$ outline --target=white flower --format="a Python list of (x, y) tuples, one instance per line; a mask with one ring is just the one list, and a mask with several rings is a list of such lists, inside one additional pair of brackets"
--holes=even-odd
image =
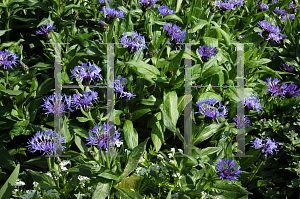
[(25, 183), (19, 179), (18, 178), (15, 184), (15, 188), (17, 185), (18, 187), (21, 186), (25, 185)]
[(12, 195), (15, 195), (18, 191), (18, 189), (14, 189), (12, 192)]
[[(46, 175), (47, 175), (52, 178), (51, 172), (49, 171), (47, 171)], [(57, 176), (54, 175), (55, 180), (57, 180)]]
[(81, 199), (85, 196), (87, 195), (85, 194), (78, 193), (78, 194), (75, 194), (75, 195), (77, 199), (79, 194), (79, 198), (80, 199)]
[(179, 152), (182, 153), (183, 153), (183, 150), (182, 149), (178, 149)]
[(174, 193), (176, 194), (171, 194), (171, 199), (178, 199), (178, 193)]
[(46, 192), (46, 196), (48, 196), (55, 197), (59, 199), (60, 197), (60, 193), (57, 193), (52, 190), (54, 189), (51, 189)]
[(144, 167), (139, 167), (135, 170), (137, 171), (137, 176), (142, 176), (146, 173), (149, 173), (149, 169), (143, 168)]
[(157, 157), (163, 159), (164, 159), (162, 155), (160, 154), (158, 154)]
[(145, 161), (145, 160), (142, 156), (139, 161), (139, 163), (141, 163)]
[[(35, 193), (36, 191), (36, 190), (26, 190), (26, 194), (20, 195), (20, 198), (25, 199), (31, 199)], [(40, 193), (42, 192), (38, 191), (37, 191), (37, 195), (40, 197), (41, 197)]]
[(181, 176), (180, 173), (176, 173), (175, 175), (175, 173), (171, 176), (176, 177), (178, 177), (180, 180), (182, 178), (182, 174)]
[(24, 171), (18, 174), (20, 175), (18, 176), (21, 176), (27, 173)]
[(128, 155), (131, 151), (126, 149), (124, 150), (127, 154)]
[(171, 151), (174, 155), (175, 153), (175, 148), (171, 148)]
[(97, 167), (101, 167), (97, 164), (93, 164), (93, 166), (99, 168)]
[(175, 163), (174, 160), (170, 160), (170, 163), (174, 164)]
[(119, 147), (124, 143), (118, 140), (115, 142), (115, 143), (117, 147)]
[(157, 171), (159, 170), (159, 166), (155, 164), (152, 163), (152, 165), (151, 169), (156, 172)]
[(68, 170), (65, 166), (69, 164), (70, 166), (71, 164), (70, 160), (63, 160), (60, 164), (60, 166), (63, 171)]
[(169, 158), (175, 157), (174, 156), (174, 154), (172, 153), (170, 153), (168, 154)]
[(40, 184), (39, 183), (34, 181), (33, 184), (34, 187), (36, 187)]

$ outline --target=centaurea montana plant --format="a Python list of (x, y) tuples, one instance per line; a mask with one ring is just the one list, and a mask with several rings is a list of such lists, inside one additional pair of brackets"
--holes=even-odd
[[(106, 2), (103, 0), (99, 0), (100, 5), (101, 4), (104, 4)], [(108, 3), (111, 3), (111, 0), (107, 0)]]
[[(210, 100), (208, 96), (207, 99), (197, 102), (196, 105), (197, 106), (199, 107), (199, 112), (195, 112), (195, 114), (200, 113), (204, 115), (204, 117), (208, 118), (214, 119), (219, 123), (218, 119), (216, 118), (221, 117), (225, 118), (227, 114), (227, 111), (226, 106), (221, 104), (221, 101), (218, 100), (213, 98), (211, 99)], [(218, 107), (215, 107), (216, 104), (218, 104)]]
[(279, 26), (272, 26), (268, 21), (264, 20), (263, 21), (259, 21), (258, 24), (261, 25), (259, 26), (265, 30), (258, 33), (258, 35), (263, 36), (266, 40), (279, 42), (280, 41), (288, 37), (286, 35), (280, 36), (279, 33), (281, 32), (279, 28)]
[(295, 9), (295, 10), (299, 8), (299, 6), (296, 6), (292, 0), (289, 5), (290, 10), (291, 9)]
[(79, 93), (74, 94), (73, 97), (73, 106), (77, 109), (81, 107), (83, 107), (85, 111), (86, 110), (91, 107), (93, 106), (92, 100), (93, 101), (97, 101), (98, 99), (98, 93), (94, 91), (88, 91), (86, 88), (86, 92), (85, 90), (82, 95)]
[(139, 0), (138, 3), (142, 5), (142, 9), (144, 12), (150, 8), (152, 6), (156, 4), (157, 0)]
[(299, 97), (300, 93), (300, 87), (297, 91), (298, 86), (292, 83), (286, 88), (286, 90), (291, 98), (292, 97), (293, 97), (297, 99)]
[(277, 146), (278, 148), (279, 142), (277, 142), (273, 140), (273, 142), (268, 136), (267, 139), (264, 139), (264, 137), (260, 139), (260, 138), (255, 137), (255, 140), (253, 141), (249, 141), (253, 144), (252, 148), (258, 149), (263, 148), (262, 153), (265, 153), (266, 157), (269, 154), (273, 154), (273, 150), (274, 151), (277, 153), (278, 151)]
[(99, 152), (100, 150), (102, 155), (102, 151), (108, 151), (108, 147), (112, 148), (116, 145), (118, 148), (123, 143), (121, 139), (120, 138), (120, 132), (119, 134), (115, 126), (114, 125), (115, 133), (109, 137), (108, 132), (111, 127), (112, 129), (112, 126), (109, 126), (106, 124), (102, 125), (95, 125), (93, 129), (89, 131), (89, 137), (85, 139), (89, 142), (85, 145), (94, 145), (99, 146)]
[(259, 114), (261, 113), (262, 107), (261, 109), (260, 99), (255, 97), (255, 96), (252, 95), (252, 96), (245, 98), (244, 99), (244, 105), (247, 109), (248, 110), (254, 110), (255, 112), (255, 109), (258, 113)]
[(181, 33), (181, 27), (180, 27), (175, 24), (174, 25), (171, 23), (167, 23), (161, 28), (167, 31), (168, 32), (167, 35), (169, 35), (171, 37), (171, 41), (174, 43), (183, 43), (185, 38), (186, 32), (184, 29)]
[(272, 77), (268, 78), (267, 77), (267, 82), (265, 82), (265, 85), (268, 86), (268, 90), (265, 92), (270, 92), (274, 99), (276, 95), (277, 96), (280, 95), (280, 97), (283, 97), (286, 93), (287, 84), (285, 83), (281, 84), (283, 85), (281, 87), (278, 83), (281, 81), (277, 78), (274, 78), (273, 82), (271, 78)]
[(55, 24), (52, 28), (51, 23), (48, 23), (46, 28), (43, 26), (42, 25), (41, 30), (36, 31), (36, 34), (47, 34), (51, 31), (55, 29), (56, 29)]
[(276, 7), (274, 11), (275, 13), (285, 15), (286, 13), (287, 12), (283, 9), (278, 8), (280, 7)]
[(250, 128), (247, 126), (251, 125), (251, 123), (249, 119), (248, 119), (246, 115), (245, 117), (245, 114), (243, 119), (241, 115), (240, 115), (235, 118), (232, 119), (235, 121), (235, 125), (237, 129), (243, 129), (244, 127), (246, 128)]
[(227, 1), (224, 3), (220, 1), (217, 1), (216, 6), (222, 9), (223, 11), (228, 10), (236, 10), (235, 5), (237, 4), (230, 1)]
[(60, 148), (63, 151), (65, 148), (66, 147), (61, 144), (65, 143), (65, 139), (58, 131), (57, 133), (50, 129), (44, 132), (42, 131), (38, 131), (33, 137), (33, 138), (28, 141), (28, 150), (33, 153), (39, 150), (40, 152), (44, 151), (43, 155), (47, 154), (48, 155), (56, 155), (56, 151)]
[(67, 97), (67, 95), (65, 94), (61, 95), (60, 93), (55, 93), (49, 97), (43, 98), (44, 104), (41, 105), (42, 108), (48, 112), (44, 113), (48, 116), (51, 112), (52, 113), (57, 117), (60, 117), (69, 110), (72, 112), (73, 111), (71, 107), (72, 107), (72, 105), (73, 101), (71, 97)]
[(103, 80), (102, 76), (100, 73), (102, 69), (96, 66), (97, 65), (92, 65), (89, 61), (88, 63), (89, 65), (87, 69), (87, 63), (82, 63), (81, 65), (75, 66), (74, 70), (71, 70), (72, 76), (71, 80), (78, 77), (81, 82), (81, 84), (84, 80), (90, 83), (93, 81), (95, 82), (95, 80)]
[(218, 172), (221, 180), (222, 179), (223, 180), (225, 178), (229, 180), (229, 181), (236, 180), (239, 176), (240, 178), (241, 168), (240, 166), (237, 166), (236, 161), (232, 159), (220, 159), (218, 163), (217, 164), (218, 168)]
[(13, 69), (12, 65), (16, 66), (18, 61), (20, 61), (16, 59), (20, 58), (13, 52), (6, 49), (4, 51), (0, 51), (0, 66), (2, 66), (5, 71), (7, 71), (9, 66), (12, 70)]
[(159, 6), (158, 9), (159, 13), (163, 16), (161, 17), (165, 17), (172, 14), (176, 14), (176, 12), (172, 10), (166, 5), (161, 5), (163, 6)]
[(269, 10), (269, 6), (266, 4), (263, 3), (261, 4), (259, 9), (262, 11), (264, 11)]
[(124, 17), (124, 12), (121, 10), (115, 10), (115, 8), (112, 8), (104, 6), (103, 8), (102, 6), (102, 11), (100, 11), (106, 14), (105, 22), (109, 24), (111, 23), (114, 17), (119, 18), (120, 18), (124, 19), (125, 15)]
[(283, 65), (283, 69), (286, 70), (286, 71), (291, 73), (295, 71), (297, 69), (295, 67), (288, 65), (290, 64), (284, 63)]
[(131, 32), (131, 38), (129, 37), (127, 37), (127, 33), (125, 32), (122, 37), (120, 43), (120, 45), (124, 47), (124, 48), (128, 48), (129, 53), (132, 53), (143, 50), (145, 48), (147, 48), (145, 44), (145, 37), (140, 35), (140, 33), (138, 33), (135, 31), (133, 32)]
[(132, 94), (133, 93), (128, 92), (128, 89), (125, 84), (126, 84), (126, 78), (122, 77), (123, 76), (118, 76), (114, 83), (114, 88), (116, 93), (120, 93), (119, 99), (120, 98), (127, 97), (127, 99), (131, 99), (129, 98), (134, 97), (137, 96)]
[(210, 57), (215, 56), (217, 53), (217, 48), (216, 48), (209, 46), (200, 46), (200, 49), (198, 50), (199, 54), (203, 57), (201, 57), (203, 62), (207, 62), (208, 61)]
[(286, 21), (286, 16), (288, 16), (290, 21), (295, 19), (295, 15), (292, 15), (288, 13), (284, 14), (286, 15), (283, 15), (281, 19), (285, 21)]

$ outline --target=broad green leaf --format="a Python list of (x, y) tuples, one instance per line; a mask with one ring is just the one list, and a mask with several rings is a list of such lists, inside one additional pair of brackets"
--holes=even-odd
[(107, 197), (108, 196), (109, 196), (111, 188), (112, 188), (113, 181), (110, 180), (109, 182), (108, 180), (104, 182), (99, 182), (97, 185), (92, 197), (92, 199), (103, 199)]
[(218, 181), (218, 183), (214, 183), (211, 189), (214, 192), (218, 193), (218, 194), (223, 196), (227, 199), (234, 199), (239, 198), (245, 195), (252, 194), (252, 193), (247, 191), (245, 188), (235, 184), (230, 184), (224, 180), (222, 181)]
[(34, 181), (38, 182), (41, 189), (49, 190), (55, 188), (56, 186), (54, 181), (53, 181), (52, 177), (51, 177), (44, 173), (40, 173), (29, 169), (26, 169), (26, 170), (30, 175)]
[(2, 93), (12, 96), (17, 96), (23, 93), (23, 91), (15, 90), (1, 90)]
[(247, 151), (246, 154), (247, 155), (253, 155), (253, 157), (246, 158), (242, 158), (240, 161), (240, 165), (243, 171), (247, 170), (249, 167), (255, 163), (261, 154), (262, 150), (262, 147), (261, 149), (251, 150)]
[(272, 60), (264, 58), (257, 60), (251, 60), (246, 62), (245, 65), (246, 67), (253, 68), (257, 68), (257, 67), (267, 63), (271, 62)]
[(8, 31), (12, 30), (13, 29), (8, 29), (6, 30), (0, 30), (0, 36), (2, 36)]
[(113, 192), (114, 192), (116, 197), (120, 199), (143, 199), (143, 198), (140, 194), (129, 189), (124, 188), (115, 187), (113, 188)]
[(88, 156), (88, 148), (84, 143), (79, 136), (75, 135), (75, 143), (78, 148), (81, 152), (87, 156)]
[(218, 152), (222, 150), (222, 148), (218, 147), (205, 147), (207, 148), (203, 148), (201, 151), (201, 155), (202, 157), (205, 156)]
[(219, 73), (220, 71), (225, 70), (223, 66), (213, 66), (211, 67), (207, 70), (203, 72), (202, 76), (202, 80), (204, 80), (213, 76), (214, 75)]
[(175, 59), (174, 57), (170, 63), (169, 68), (169, 70), (171, 70), (175, 73), (180, 66), (183, 55), (185, 50), (183, 48), (175, 57)]
[(35, 157), (25, 162), (25, 164), (30, 165), (39, 166), (37, 167), (44, 168), (48, 168), (48, 165), (46, 157), (42, 156), (37, 156), (39, 157)]
[(18, 176), (20, 168), (20, 164), (18, 164), (15, 168), (11, 175), (10, 176), (1, 188), (0, 191), (0, 198), (6, 199), (4, 198), (10, 198), (12, 194), (12, 192), (14, 188), (15, 183), (18, 178)]
[(108, 179), (113, 180), (117, 179), (118, 176), (116, 174), (109, 170), (104, 170), (106, 171), (102, 171), (97, 175), (100, 177)]
[(156, 150), (157, 153), (159, 151), (161, 147), (164, 142), (164, 131), (165, 129), (163, 125), (163, 121), (162, 120), (158, 120), (160, 121), (155, 122), (155, 124), (151, 126), (152, 130), (151, 131), (151, 138)]
[(133, 126), (133, 125), (132, 121), (128, 120), (126, 120), (123, 127), (124, 133), (124, 138), (129, 149), (131, 150), (138, 146), (138, 134), (135, 130)]
[(132, 173), (137, 166), (139, 161), (146, 149), (146, 145), (149, 139), (149, 136), (145, 141), (139, 144), (138, 146), (133, 149), (128, 158), (128, 161), (124, 170), (122, 174), (119, 176), (118, 181), (120, 181), (125, 177), (130, 175), (130, 173)]
[(178, 118), (179, 118), (178, 106), (177, 101), (178, 103), (178, 99), (176, 91), (175, 92), (174, 90), (167, 93), (164, 92), (163, 101), (162, 107), (163, 107), (166, 112), (166, 113), (171, 120), (174, 126), (176, 126)]
[(211, 29), (217, 29), (219, 32), (220, 30), (220, 32), (225, 40), (226, 45), (229, 46), (230, 42), (230, 36), (222, 29), (218, 27), (211, 27)]
[(55, 85), (55, 80), (50, 78), (48, 79), (47, 79), (44, 81), (43, 82), (38, 88), (37, 91), (37, 96), (35, 97), (39, 97), (43, 95), (48, 93), (51, 89), (54, 89)]
[(183, 22), (181, 18), (176, 15), (172, 14), (171, 15), (167, 15), (167, 16), (159, 20), (162, 21), (175, 20), (181, 22), (182, 25), (183, 23)]
[(11, 137), (12, 140), (15, 136), (18, 136), (24, 133), (29, 123), (29, 120), (23, 120), (25, 121), (20, 121), (15, 124), (14, 124), (13, 128), (9, 133)]
[(153, 85), (154, 83), (153, 79), (156, 78), (157, 78), (158, 75), (160, 75), (160, 71), (157, 68), (142, 61), (130, 61), (126, 63), (129, 64), (133, 66), (133, 68), (137, 74), (138, 75), (146, 79), (152, 83)]
[(202, 141), (206, 140), (212, 136), (217, 132), (217, 130), (223, 126), (223, 123), (219, 124), (211, 124), (203, 129), (203, 130), (198, 131), (196, 135), (198, 135), (194, 138), (193, 142), (193, 146), (194, 144), (195, 146), (202, 142)]
[(144, 115), (145, 114), (151, 111), (156, 110), (158, 109), (156, 108), (151, 107), (147, 108), (139, 109), (133, 112), (132, 115), (132, 121), (134, 121), (138, 119)]
[(205, 20), (200, 19), (199, 21), (191, 31), (191, 33), (197, 32), (197, 31), (202, 29), (206, 24), (207, 24), (209, 23)]
[(5, 147), (1, 142), (0, 145), (0, 167), (3, 168), (10, 170), (16, 169), (15, 168), (16, 166), (13, 160), (13, 159)]
[(76, 117), (76, 119), (80, 122), (85, 122), (89, 121), (89, 118), (83, 117)]

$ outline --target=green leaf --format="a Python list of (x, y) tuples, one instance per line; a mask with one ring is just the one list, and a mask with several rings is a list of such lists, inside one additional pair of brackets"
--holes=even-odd
[(220, 32), (225, 40), (226, 46), (229, 46), (230, 42), (230, 36), (222, 29), (218, 27), (211, 27), (211, 29), (215, 29), (219, 31), (220, 31)]
[(122, 199), (143, 199), (143, 198), (140, 194), (129, 189), (124, 188), (115, 187), (113, 188), (113, 192), (114, 192), (116, 197)]
[[(156, 122), (150, 127), (152, 128), (151, 133), (151, 138), (157, 152), (159, 151), (161, 147), (164, 142), (164, 137), (165, 127), (163, 125), (163, 121), (161, 120), (159, 120)], [(153, 115), (158, 119), (159, 115), (158, 117), (159, 114), (161, 115), (161, 113), (157, 113), (157, 114)]]
[(177, 71), (177, 70), (180, 66), (182, 58), (184, 53), (184, 49), (183, 49), (175, 56), (176, 57), (172, 59), (169, 66), (169, 70), (171, 70), (175, 72)]
[(122, 174), (119, 176), (118, 181), (120, 181), (125, 177), (127, 176), (135, 170), (137, 166), (139, 161), (146, 149), (146, 145), (149, 139), (149, 136), (145, 141), (141, 143), (136, 147), (133, 149), (128, 158), (128, 161), (126, 166)]
[(246, 152), (246, 155), (253, 155), (253, 157), (246, 158), (242, 158), (240, 161), (240, 165), (243, 171), (247, 170), (249, 167), (255, 163), (261, 154), (262, 150), (262, 148), (260, 149), (250, 150)]
[(205, 20), (200, 19), (199, 21), (191, 31), (191, 33), (197, 32), (197, 31), (202, 29), (206, 24), (207, 24), (209, 23)]
[(202, 80), (204, 80), (213, 76), (214, 75), (219, 73), (220, 71), (225, 70), (223, 66), (213, 66), (211, 67), (207, 70), (204, 72), (203, 72), (202, 76)]
[(2, 36), (8, 31), (12, 30), (13, 29), (8, 29), (6, 30), (0, 30), (0, 36)]
[[(268, 74), (276, 76), (276, 77), (281, 79), (282, 81), (282, 78), (277, 72), (266, 66), (264, 66), (260, 67), (264, 70), (263, 71), (267, 72)], [(256, 72), (261, 72), (261, 70), (260, 70)]]
[(24, 133), (29, 123), (29, 120), (23, 120), (25, 121), (20, 121), (15, 124), (14, 124), (13, 128), (9, 133), (9, 134), (11, 137), (12, 140), (15, 136), (18, 136)]
[(247, 191), (245, 188), (235, 184), (230, 184), (226, 181), (220, 181), (219, 179), (218, 183), (214, 183), (211, 189), (214, 192), (218, 193), (218, 195), (222, 195), (223, 196), (227, 199), (234, 199), (239, 198), (246, 195), (251, 194), (253, 193)]
[(31, 169), (26, 169), (26, 170), (30, 175), (34, 181), (38, 182), (41, 189), (49, 190), (54, 188), (56, 187), (55, 183), (51, 177), (44, 173), (40, 173), (35, 171), (29, 170)]
[(76, 117), (76, 119), (80, 122), (85, 122), (89, 121), (89, 118), (83, 117)]
[(246, 62), (245, 65), (246, 67), (253, 68), (257, 68), (257, 67), (267, 63), (271, 62), (272, 60), (264, 58), (257, 60), (251, 60)]
[(4, 198), (10, 198), (12, 194), (12, 192), (14, 188), (15, 183), (18, 178), (18, 176), (20, 168), (20, 164), (18, 164), (15, 168), (11, 175), (10, 176), (1, 188), (0, 191), (0, 198), (6, 199)]
[(101, 171), (99, 175), (98, 173), (98, 176), (104, 178), (108, 179), (113, 180), (117, 179), (118, 177), (116, 174), (109, 170), (104, 170), (106, 171)]
[(75, 135), (75, 143), (80, 151), (83, 153), (87, 156), (88, 156), (88, 148), (84, 143), (79, 136)]
[(5, 147), (1, 142), (0, 145), (0, 167), (3, 168), (10, 170), (16, 169), (15, 168), (16, 166), (13, 160), (13, 159)]
[(48, 93), (51, 89), (54, 89), (55, 85), (55, 80), (51, 78), (47, 79), (38, 87), (37, 92), (37, 96), (35, 97), (39, 97), (43, 95)]
[(201, 155), (202, 157), (205, 156), (218, 152), (222, 150), (222, 148), (220, 147), (206, 147), (208, 148), (203, 148), (201, 151)]
[(196, 133), (195, 138), (193, 140), (193, 145), (195, 145), (195, 146), (202, 142), (202, 141), (206, 140), (215, 134), (219, 128), (221, 128), (224, 124), (222, 123), (220, 124), (211, 124), (203, 129)]
[(112, 187), (113, 181), (107, 181), (103, 182), (99, 182), (97, 185), (92, 197), (92, 199), (102, 199), (107, 197), (108, 196), (109, 196), (110, 191)]
[(130, 150), (131, 150), (138, 146), (138, 134), (133, 127), (133, 125), (132, 121), (128, 120), (126, 120), (123, 127), (124, 133), (124, 137), (127, 145)]
[(44, 168), (48, 168), (48, 165), (46, 157), (42, 156), (38, 156), (38, 157), (33, 158), (25, 162), (25, 164), (30, 165), (39, 166), (37, 167)]
[(175, 126), (176, 126), (178, 118), (179, 118), (178, 106), (177, 101), (178, 103), (178, 99), (176, 91), (173, 90), (173, 91), (167, 93), (166, 94), (164, 90), (163, 102), (162, 106), (166, 112), (166, 113), (171, 120), (174, 125)]
[(202, 37), (200, 42), (202, 45), (214, 47), (218, 47), (218, 39), (210, 37)]
[(144, 115), (145, 114), (151, 111), (156, 110), (157, 110), (157, 108), (149, 107), (150, 108), (139, 109), (133, 112), (132, 115), (132, 121), (134, 121), (138, 119)]
[(160, 71), (155, 67), (152, 65), (150, 65), (142, 61), (130, 61), (126, 63), (129, 64), (133, 66), (133, 68), (137, 75), (146, 79), (152, 83), (153, 85), (154, 83), (153, 79), (156, 78), (157, 78), (158, 75), (160, 75)]
[(183, 22), (181, 18), (176, 15), (172, 14), (171, 15), (167, 15), (167, 16), (161, 19), (160, 20), (160, 21), (164, 21), (175, 20), (181, 22), (182, 25), (183, 23)]
[(23, 91), (15, 90), (1, 90), (2, 93), (12, 96), (17, 96), (23, 93)]

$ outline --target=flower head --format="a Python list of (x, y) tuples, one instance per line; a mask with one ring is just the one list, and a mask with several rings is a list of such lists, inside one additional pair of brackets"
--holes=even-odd
[(263, 36), (264, 36), (266, 40), (279, 42), (280, 41), (284, 39), (284, 37), (279, 35), (280, 31), (279, 26), (272, 26), (268, 21), (264, 20), (263, 21), (259, 21), (258, 24), (261, 25), (259, 26), (265, 30), (260, 32), (259, 31), (258, 35)]
[(295, 15), (292, 16), (291, 14), (287, 13), (286, 14), (282, 16), (282, 20), (286, 21), (284, 20), (286, 20), (286, 16), (290, 17), (289, 18), (289, 20), (294, 20), (295, 19)]
[(36, 34), (47, 34), (51, 31), (55, 29), (56, 29), (55, 25), (52, 27), (50, 23), (48, 23), (46, 29), (43, 25), (41, 28), (41, 30), (36, 31)]
[(58, 131), (57, 133), (53, 132), (50, 128), (50, 130), (43, 132), (38, 131), (34, 136), (28, 143), (28, 150), (33, 153), (34, 151), (35, 153), (38, 149), (41, 153), (41, 151), (45, 152), (42, 154), (52, 155), (56, 154), (57, 149), (61, 148), (62, 150), (62, 152), (65, 148), (66, 147), (62, 146), (62, 143), (65, 143), (65, 139)]
[[(121, 139), (120, 141), (120, 132), (119, 134), (115, 126), (114, 125), (115, 133), (109, 137), (108, 132), (112, 127), (113, 126), (109, 126), (106, 124), (102, 125), (96, 125), (89, 133), (89, 137), (85, 139), (89, 142), (85, 145), (98, 145), (99, 147), (99, 151), (101, 151), (101, 155), (104, 150), (108, 151), (107, 149), (108, 147), (113, 148), (116, 143), (122, 141)], [(109, 143), (109, 147), (108, 145)]]
[(269, 6), (266, 4), (262, 3), (260, 6), (260, 10), (265, 11), (265, 10), (269, 10)]
[(127, 99), (131, 99), (129, 98), (134, 97), (137, 96), (132, 94), (133, 93), (128, 92), (128, 89), (125, 84), (126, 84), (126, 78), (125, 78), (121, 76), (117, 76), (119, 77), (115, 80), (114, 85), (115, 91), (116, 93), (120, 93), (120, 98), (125, 97), (127, 97)]
[[(202, 101), (197, 102), (196, 104), (199, 108), (199, 112), (195, 112), (195, 114), (198, 113), (200, 113), (204, 115), (204, 117), (211, 118), (212, 120), (216, 119), (216, 120), (219, 124), (218, 117), (223, 117), (224, 119), (227, 114), (227, 110), (225, 105), (222, 105), (220, 101), (213, 98), (211, 99), (208, 98)], [(218, 107), (215, 107), (216, 104), (218, 104)]]
[(289, 5), (289, 8), (292, 9), (298, 9), (299, 7), (300, 6), (296, 6), (292, 0)]
[(77, 109), (81, 107), (82, 107), (86, 110), (88, 108), (93, 106), (92, 102), (93, 100), (97, 101), (98, 97), (98, 93), (94, 91), (86, 91), (88, 90), (84, 91), (82, 95), (81, 95), (78, 93), (74, 94), (73, 97), (74, 104), (73, 106)]
[(247, 128), (250, 124), (251, 126), (250, 120), (246, 117), (248, 116), (244, 116), (244, 117), (243, 119), (241, 115), (240, 115), (237, 117), (232, 119), (235, 121), (235, 125), (237, 129), (243, 129), (245, 127)]
[(200, 46), (200, 48), (198, 52), (201, 54), (199, 55), (202, 55), (203, 62), (204, 60), (205, 62), (208, 61), (211, 56), (215, 56), (217, 53), (216, 51), (217, 49), (213, 47), (207, 46)]
[(170, 9), (167, 5), (162, 5), (164, 6), (159, 6), (158, 9), (160, 13), (161, 15), (162, 13), (162, 17), (166, 17), (168, 15), (175, 14), (176, 12)]
[[(220, 1), (217, 1), (216, 6), (222, 9), (223, 10), (236, 10), (235, 6), (237, 5), (237, 2), (232, 1), (228, 2), (228, 1), (224, 3)], [(239, 4), (241, 4), (240, 2)]]
[(139, 2), (138, 3), (142, 5), (144, 9), (146, 9), (156, 4), (157, 0), (139, 0)]
[[(229, 159), (220, 159), (219, 163), (217, 163), (219, 176), (220, 176), (220, 179), (222, 179), (226, 178), (231, 181), (232, 180), (236, 180), (238, 176), (239, 177), (240, 177), (241, 169), (241, 167), (236, 165), (236, 164), (235, 160)], [(238, 167), (235, 169), (233, 168)]]
[(292, 83), (287, 87), (286, 91), (290, 94), (289, 95), (297, 99), (299, 97), (300, 93), (300, 87), (297, 91), (298, 86)]
[(184, 29), (181, 33), (181, 27), (180, 27), (175, 24), (174, 25), (171, 23), (166, 23), (163, 27), (163, 29), (167, 31), (169, 36), (171, 36), (171, 41), (173, 41), (179, 43), (183, 43), (185, 38), (186, 32)]
[(4, 51), (0, 51), (0, 66), (4, 66), (3, 67), (4, 70), (8, 70), (8, 66), (9, 67), (13, 70), (12, 65), (16, 65), (19, 60), (16, 60), (19, 58), (15, 53), (10, 51), (6, 49)]
[(265, 153), (266, 155), (271, 154), (273, 154), (273, 151), (278, 152), (277, 145), (278, 147), (279, 142), (272, 141), (269, 137), (266, 139), (262, 138), (260, 139), (258, 138), (256, 136), (254, 141), (250, 141), (253, 145), (252, 147), (256, 149), (262, 148), (263, 147), (262, 153)]
[(120, 45), (124, 45), (122, 46), (129, 49), (127, 50), (131, 53), (135, 53), (133, 52), (138, 51), (145, 49), (143, 48), (147, 48), (145, 44), (145, 37), (140, 35), (140, 33), (138, 33), (135, 31), (136, 32), (131, 32), (131, 38), (129, 37), (128, 39), (127, 34), (126, 32), (125, 32), (122, 37), (120, 43), (121, 41)]
[(121, 10), (116, 10), (113, 8), (108, 7), (104, 6), (103, 8), (102, 6), (102, 12), (103, 12), (110, 18), (114, 18), (116, 15), (116, 18), (120, 18), (124, 19), (125, 15), (124, 17), (124, 12)]
[(269, 79), (268, 77), (267, 82), (265, 82), (265, 85), (269, 87), (269, 89), (265, 92), (270, 92), (273, 97), (273, 98), (278, 95), (280, 95), (282, 97), (285, 95), (287, 86), (284, 82), (281, 87), (279, 84), (278, 84), (280, 80), (278, 78), (274, 78), (273, 82), (272, 82), (270, 77)]
[(244, 106), (249, 110), (257, 110), (260, 115), (261, 109), (262, 111), (261, 104), (259, 103), (260, 99), (259, 98), (255, 98), (253, 95), (249, 97), (244, 99)]
[(290, 64), (285, 63), (284, 65), (283, 63), (283, 69), (287, 71), (288, 72), (292, 73), (296, 68), (292, 66), (288, 65)]
[(75, 67), (73, 71), (71, 69), (72, 77), (71, 75), (72, 79), (71, 80), (75, 78), (79, 78), (82, 84), (83, 80), (89, 81), (90, 83), (93, 81), (95, 82), (96, 78), (99, 82), (100, 79), (102, 82), (102, 76), (100, 73), (102, 69), (98, 67), (95, 65), (93, 65), (89, 62), (88, 61), (89, 66), (87, 70), (87, 63), (82, 63), (81, 67), (80, 65), (76, 66)]
[(284, 9), (280, 9), (279, 7), (276, 7), (274, 11), (275, 13), (285, 15), (286, 13)]
[[(100, 4), (104, 4), (106, 2), (103, 0), (99, 0), (99, 1)], [(107, 0), (108, 3), (112, 2), (110, 1), (112, 0)]]
[(48, 114), (52, 113), (57, 117), (61, 117), (63, 113), (67, 113), (67, 110), (73, 111), (71, 108), (72, 104), (72, 100), (71, 97), (67, 97), (65, 94), (61, 95), (60, 93), (55, 93), (49, 97), (43, 98), (44, 104), (41, 105), (42, 109), (48, 111), (44, 114), (46, 114), (48, 118)]

